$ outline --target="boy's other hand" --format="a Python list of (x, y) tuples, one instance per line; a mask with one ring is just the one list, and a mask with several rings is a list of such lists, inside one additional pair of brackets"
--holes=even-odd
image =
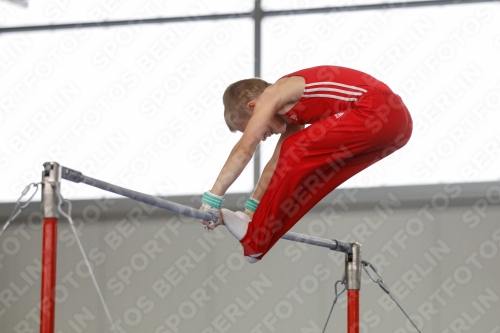
[(223, 218), (222, 210), (203, 203), (201, 207), (200, 208), (201, 211), (205, 211), (219, 217), (218, 221), (214, 223), (215, 222), (209, 221), (205, 221), (201, 220), (202, 224), (204, 225), (206, 229), (213, 230), (217, 227), (222, 224)]

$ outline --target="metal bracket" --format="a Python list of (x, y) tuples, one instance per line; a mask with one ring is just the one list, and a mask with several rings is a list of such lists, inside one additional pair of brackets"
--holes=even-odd
[(61, 169), (59, 164), (55, 162), (47, 162), (43, 164), (44, 169), (42, 172), (42, 206), (43, 214), (45, 218), (59, 218), (58, 208), (57, 210), (58, 200), (56, 192), (53, 187), (54, 183), (60, 186), (60, 179)]
[(361, 285), (361, 273), (362, 269), (361, 260), (361, 244), (356, 242), (351, 244), (352, 249), (352, 253), (346, 253), (345, 257), (346, 283), (346, 288), (349, 290), (359, 290)]

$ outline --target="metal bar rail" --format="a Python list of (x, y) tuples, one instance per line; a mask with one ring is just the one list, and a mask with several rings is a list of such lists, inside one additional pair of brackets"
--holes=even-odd
[[(154, 196), (128, 189), (112, 184), (86, 176), (80, 172), (66, 167), (61, 167), (61, 178), (77, 183), (82, 183), (132, 199), (141, 202), (160, 208), (184, 215), (203, 220), (216, 222), (218, 217), (210, 213), (176, 203)], [(352, 249), (350, 243), (334, 240), (325, 239), (291, 232), (287, 232), (282, 238), (287, 240), (304, 243), (321, 247), (325, 247), (335, 251), (346, 253), (351, 253)]]

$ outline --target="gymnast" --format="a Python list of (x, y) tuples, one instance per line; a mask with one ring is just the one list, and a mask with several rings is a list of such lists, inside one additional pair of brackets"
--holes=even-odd
[[(244, 133), (232, 150), (211, 190), (203, 193), (201, 209), (221, 216), (216, 223), (201, 221), (210, 230), (222, 224), (241, 242), (246, 260), (251, 263), (258, 262), (289, 229), (325, 196), (351, 177), (404, 146), (409, 140), (412, 130), (412, 119), (400, 97), (385, 84), (365, 73), (352, 69), (336, 66), (318, 66), (301, 70), (284, 76), (272, 84), (258, 78), (242, 80), (229, 85), (223, 94), (224, 118), (231, 132), (238, 131)], [(281, 135), (271, 158), (265, 167), (253, 193), (246, 203), (244, 212), (234, 212), (222, 208), (224, 194), (250, 161), (259, 143), (276, 134)]]

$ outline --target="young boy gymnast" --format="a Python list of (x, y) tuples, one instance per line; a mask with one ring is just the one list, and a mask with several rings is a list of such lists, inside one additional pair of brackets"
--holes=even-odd
[[(245, 257), (251, 263), (259, 261), (289, 229), (325, 196), (352, 176), (404, 146), (409, 140), (412, 130), (412, 119), (401, 99), (388, 86), (363, 72), (338, 66), (319, 66), (298, 71), (284, 76), (272, 85), (258, 78), (238, 81), (228, 86), (223, 96), (225, 120), (231, 132), (243, 132), (242, 136), (232, 150), (211, 190), (203, 194), (201, 209), (220, 216), (217, 223), (202, 221), (205, 226), (212, 230), (221, 224), (225, 225), (233, 236), (239, 240), (243, 247)], [(247, 201), (244, 212), (233, 212), (222, 208), (223, 196), (251, 159), (259, 143), (275, 133), (281, 135), (271, 158), (265, 167), (253, 194)]]

